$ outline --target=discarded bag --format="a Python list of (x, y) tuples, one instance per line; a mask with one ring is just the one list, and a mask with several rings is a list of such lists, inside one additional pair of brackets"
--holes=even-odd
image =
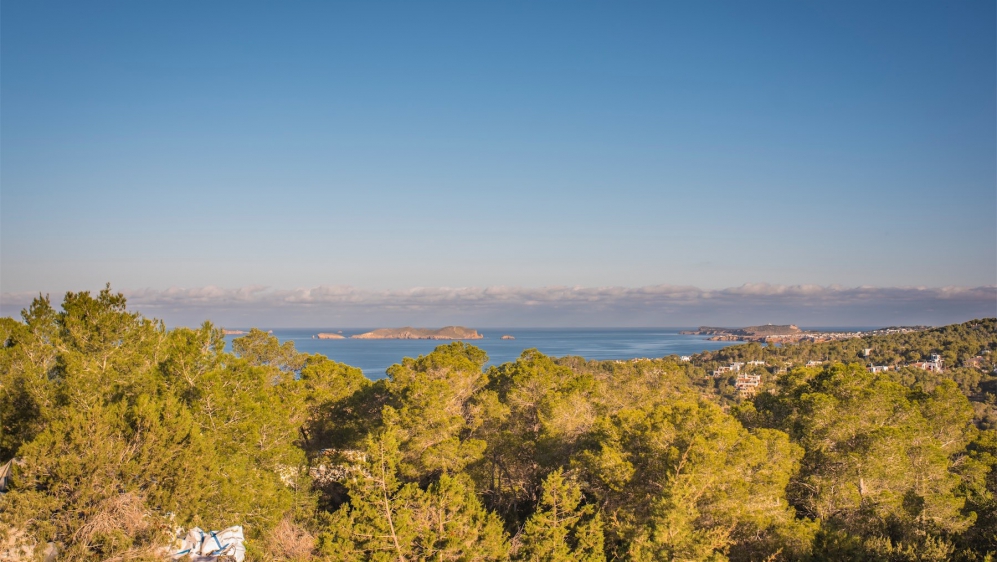
[(220, 531), (210, 531), (206, 532), (197, 527), (192, 528), (187, 534), (183, 540), (179, 551), (173, 553), (172, 558), (177, 561), (186, 558), (191, 560), (208, 562), (221, 559), (223, 557), (233, 559), (237, 562), (243, 562), (245, 556), (244, 535), (242, 526), (233, 526)]
[(6, 493), (12, 477), (13, 465), (15, 461), (12, 459), (0, 466), (0, 493)]

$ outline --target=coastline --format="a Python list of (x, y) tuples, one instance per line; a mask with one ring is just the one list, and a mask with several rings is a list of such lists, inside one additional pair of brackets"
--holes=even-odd
[[(707, 337), (678, 334), (683, 328), (485, 328), (477, 330), (483, 338), (474, 340), (380, 339), (356, 339), (352, 338), (321, 340), (314, 337), (318, 332), (331, 333), (343, 332), (343, 336), (371, 331), (370, 329), (337, 327), (333, 328), (276, 328), (272, 331), (280, 340), (293, 342), (298, 351), (324, 355), (333, 360), (360, 368), (369, 379), (376, 380), (384, 377), (386, 368), (406, 357), (415, 357), (427, 354), (439, 346), (458, 341), (481, 348), (489, 355), (489, 366), (516, 360), (524, 350), (534, 348), (550, 356), (579, 356), (589, 360), (626, 360), (648, 357), (680, 356), (720, 349), (738, 342), (710, 342)], [(234, 336), (227, 336), (226, 343), (229, 350)], [(515, 339), (501, 339), (502, 335), (512, 335)]]

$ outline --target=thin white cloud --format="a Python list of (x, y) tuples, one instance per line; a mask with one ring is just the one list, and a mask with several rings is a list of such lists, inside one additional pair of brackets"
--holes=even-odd
[[(123, 290), (131, 308), (175, 324), (192, 324), (207, 318), (228, 325), (268, 324), (272, 326), (346, 326), (414, 323), (428, 325), (447, 323), (474, 323), (492, 325), (666, 326), (723, 323), (793, 322), (814, 325), (884, 325), (894, 323), (945, 323), (997, 315), (997, 286), (971, 287), (856, 287), (752, 283), (718, 290), (672, 285), (630, 287), (427, 287), (374, 291), (339, 285), (284, 290), (257, 286), (234, 288), (213, 287)], [(5, 293), (0, 296), (4, 315), (13, 315), (38, 295), (25, 293)]]

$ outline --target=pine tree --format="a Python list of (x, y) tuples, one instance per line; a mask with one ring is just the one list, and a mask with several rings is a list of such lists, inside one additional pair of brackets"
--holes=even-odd
[(545, 479), (540, 507), (527, 521), (519, 538), (520, 547), (515, 555), (517, 560), (536, 562), (601, 562), (605, 560), (601, 516), (592, 504), (583, 504), (583, 494), (578, 484), (565, 477), (561, 469), (553, 472)]

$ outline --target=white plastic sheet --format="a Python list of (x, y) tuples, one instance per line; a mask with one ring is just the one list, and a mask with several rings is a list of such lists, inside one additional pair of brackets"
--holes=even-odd
[(216, 560), (223, 556), (234, 558), (238, 562), (243, 562), (245, 557), (244, 534), (241, 526), (233, 526), (220, 531), (204, 531), (197, 527), (192, 528), (185, 537), (179, 550), (173, 554), (173, 560), (181, 560), (185, 558), (190, 560), (206, 562)]

